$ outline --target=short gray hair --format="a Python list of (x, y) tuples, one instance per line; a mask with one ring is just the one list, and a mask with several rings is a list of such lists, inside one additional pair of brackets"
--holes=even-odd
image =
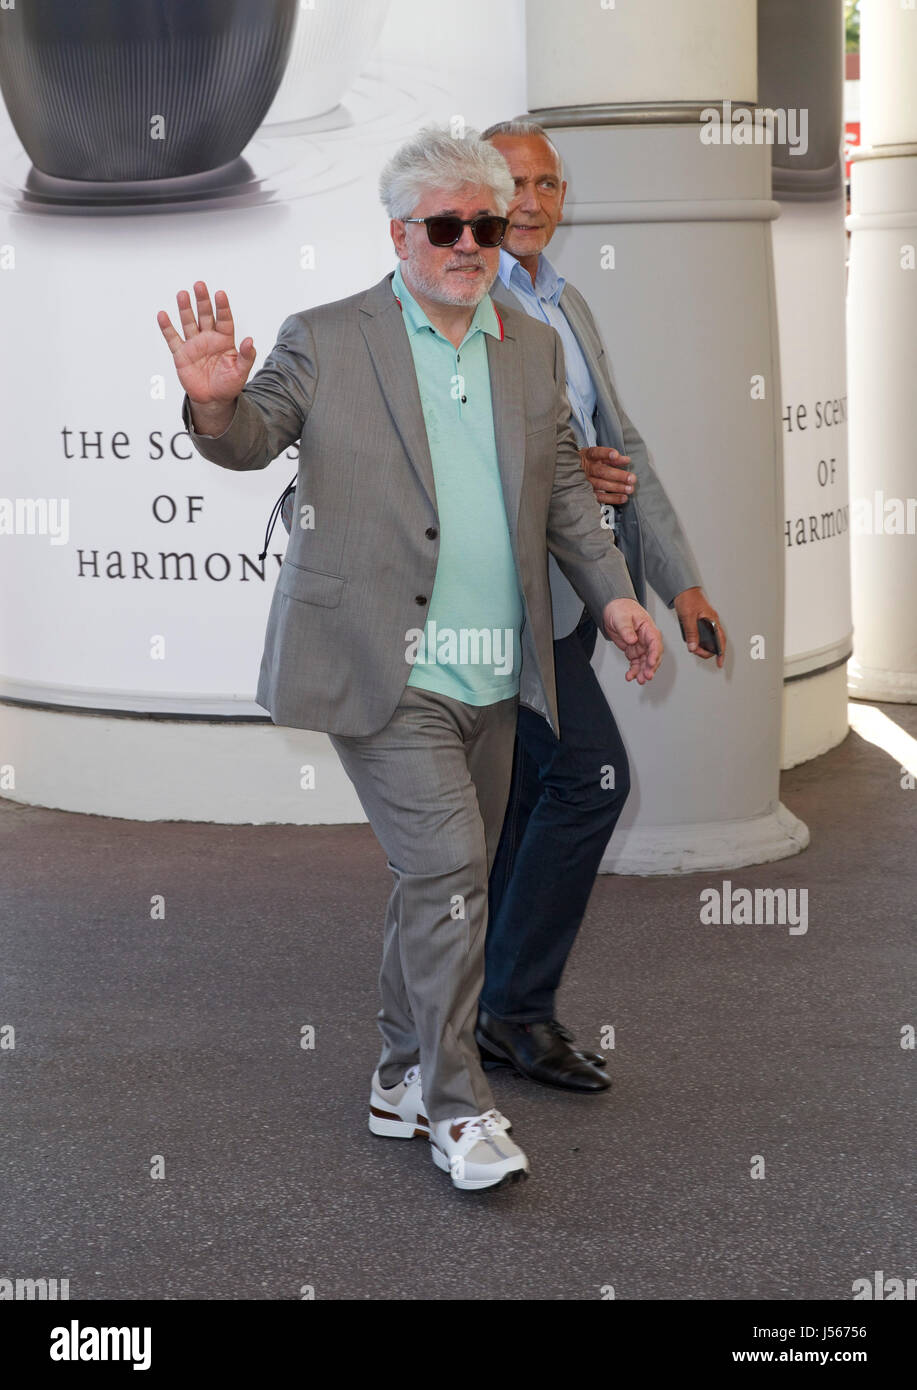
[(486, 187), (492, 192), (497, 214), (503, 215), (514, 195), (515, 185), (505, 160), (496, 148), (482, 139), (478, 132), (467, 128), (461, 138), (453, 137), (446, 128), (428, 126), (399, 148), (382, 170), (379, 186), (381, 200), (391, 218), (398, 219), (410, 216), (425, 192), (432, 188), (455, 189), (470, 184)]
[(495, 136), (539, 137), (546, 141), (557, 158), (561, 174), (563, 170), (563, 161), (559, 151), (543, 126), (533, 121), (520, 118), (491, 125), (481, 135), (482, 140), (489, 141)]

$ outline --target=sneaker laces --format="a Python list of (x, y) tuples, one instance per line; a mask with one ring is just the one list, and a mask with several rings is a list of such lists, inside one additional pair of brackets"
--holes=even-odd
[(461, 1136), (462, 1139), (481, 1139), (499, 1137), (502, 1131), (495, 1117), (496, 1111), (492, 1110), (476, 1117), (470, 1117), (464, 1123)]

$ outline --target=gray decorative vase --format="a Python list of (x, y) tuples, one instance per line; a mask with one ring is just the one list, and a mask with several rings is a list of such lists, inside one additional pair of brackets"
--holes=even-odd
[(203, 173), (234, 161), (257, 130), (281, 83), (289, 54), (297, 13), (297, 0), (19, 0), (14, 9), (0, 11), (0, 89), (18, 136), (37, 169), (62, 179), (119, 182), (166, 179)]

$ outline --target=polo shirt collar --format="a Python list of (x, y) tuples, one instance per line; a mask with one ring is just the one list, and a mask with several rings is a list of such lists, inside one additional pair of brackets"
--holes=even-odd
[[(437, 330), (409, 290), (402, 275), (400, 261), (392, 278), (392, 287), (394, 295), (400, 302), (406, 328), (411, 336), (424, 328)], [(481, 330), (500, 340), (503, 336), (502, 326), (490, 296), (486, 294), (477, 306), (465, 338)]]

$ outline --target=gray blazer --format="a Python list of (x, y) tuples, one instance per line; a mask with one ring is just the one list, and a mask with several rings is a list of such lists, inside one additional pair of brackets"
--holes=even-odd
[[(192, 429), (187, 395), (181, 413), (195, 447), (207, 460), (234, 470), (263, 468), (300, 438), (294, 517), (308, 504), (314, 508), (314, 528), (293, 528), (271, 603), (256, 698), (278, 724), (356, 737), (384, 728), (398, 704), (412, 669), (407, 657), (407, 632), (423, 625), (436, 571), (439, 527), (432, 465), (411, 349), (389, 275), (365, 293), (288, 316), (265, 363), (244, 387), (229, 428), (217, 437), (201, 435)], [(554, 678), (548, 550), (579, 593), (601, 631), (603, 609), (612, 599), (635, 596), (626, 565), (600, 518), (569, 424), (562, 343), (555, 330), (510, 307), (502, 310), (503, 340), (486, 336), (497, 451), (511, 542), (524, 603), (520, 697), (559, 730)]]
[[(614, 386), (597, 325), (583, 296), (567, 281), (558, 301), (584, 354), (596, 390), (597, 406), (595, 421), (598, 445), (614, 448), (631, 458), (631, 470), (636, 476), (635, 491), (627, 503), (615, 508), (615, 532), (617, 543), (625, 557), (638, 600), (645, 603), (647, 581), (668, 607), (683, 589), (701, 584), (700, 575), (680, 523), (660, 480), (649, 459), (645, 443), (621, 405)], [(521, 303), (498, 278), (491, 291), (491, 297), (502, 305), (521, 309)]]

